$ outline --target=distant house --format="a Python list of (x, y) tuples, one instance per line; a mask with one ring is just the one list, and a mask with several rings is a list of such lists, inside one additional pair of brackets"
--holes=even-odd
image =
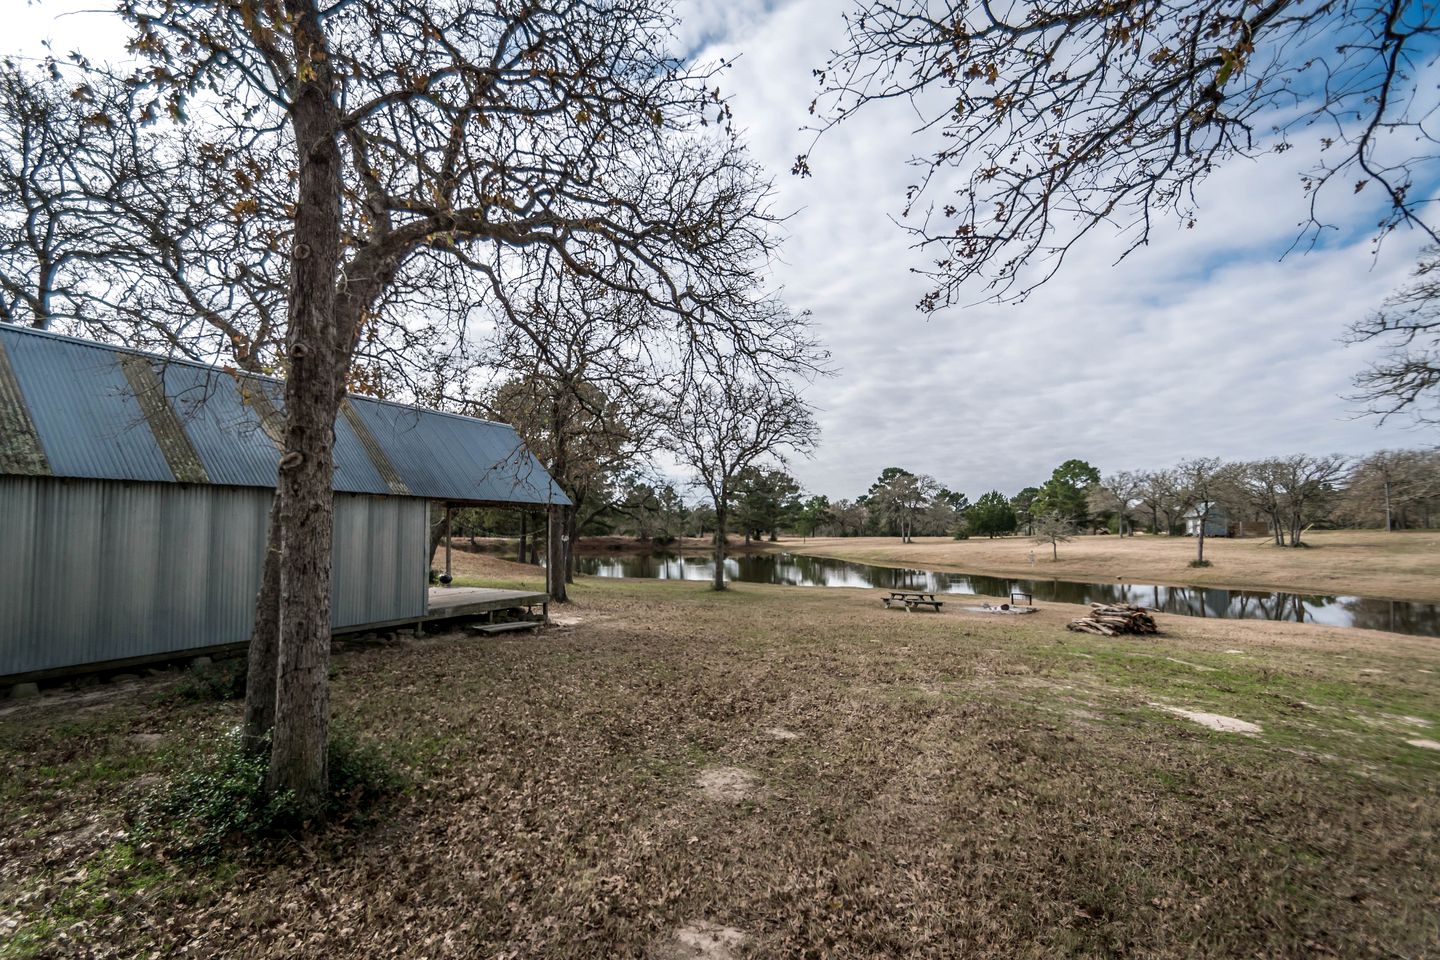
[(1213, 502), (1208, 504), (1202, 503), (1193, 507), (1183, 515), (1187, 536), (1199, 536), (1202, 514), (1208, 513), (1204, 520), (1204, 536), (1209, 537), (1225, 537), (1230, 535), (1230, 520), (1228, 512), (1223, 504)]
[[(283, 382), (0, 323), (0, 678), (138, 660), (247, 642), (251, 631), (283, 428)], [(570, 503), (509, 425), (353, 396), (346, 398), (335, 426), (332, 621), (336, 629), (423, 616), (427, 611), (429, 504), (539, 508)]]

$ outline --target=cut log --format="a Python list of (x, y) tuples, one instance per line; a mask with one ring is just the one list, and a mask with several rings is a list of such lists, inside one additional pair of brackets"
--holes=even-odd
[(1157, 634), (1159, 630), (1151, 610), (1131, 604), (1114, 605), (1098, 603), (1091, 603), (1091, 612), (1087, 617), (1079, 618), (1066, 625), (1069, 630), (1107, 636), (1134, 634), (1140, 635)]

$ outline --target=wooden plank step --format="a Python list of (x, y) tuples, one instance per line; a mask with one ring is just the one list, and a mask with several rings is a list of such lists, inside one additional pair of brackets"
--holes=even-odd
[(472, 624), (468, 628), (473, 632), (489, 635), (514, 631), (531, 630), (542, 626), (542, 621), (517, 621), (495, 624)]

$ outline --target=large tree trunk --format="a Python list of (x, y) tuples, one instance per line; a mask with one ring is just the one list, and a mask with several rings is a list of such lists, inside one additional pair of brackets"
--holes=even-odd
[(1208, 521), (1208, 515), (1200, 517), (1198, 524), (1197, 551), (1197, 564), (1203, 564), (1204, 560), (1204, 552), (1205, 528)]
[(434, 569), (435, 555), (439, 547), (445, 540), (447, 535), (446, 522), (446, 511), (442, 508), (437, 508), (436, 503), (432, 502), (428, 505), (430, 524), (429, 549), (427, 564)]
[(260, 755), (269, 747), (271, 734), (275, 723), (281, 555), (279, 532), (280, 501), (278, 493), (272, 500), (267, 535), (268, 539), (254, 621), (248, 651), (242, 743), (245, 753), (254, 756)]
[(285, 383), (286, 427), (277, 488), (281, 553), (276, 713), (267, 786), (271, 792), (292, 791), (302, 816), (322, 816), (328, 793), (328, 677), (330, 642), (330, 582), (333, 523), (333, 458), (334, 424), (343, 394), (341, 357), (348, 357), (349, 344), (338, 341), (335, 310), (341, 239), (341, 167), (337, 144), (333, 72), (314, 0), (293, 0), (285, 5), (291, 17), (298, 76), (291, 119), (295, 134), (298, 169), (287, 335), (288, 373)]
[(548, 513), (546, 569), (547, 590), (552, 601), (558, 603), (568, 602), (565, 574), (564, 546), (562, 539), (564, 532), (564, 524), (562, 508), (556, 505), (550, 505)]
[(716, 510), (716, 529), (714, 541), (714, 567), (713, 588), (717, 591), (725, 591), (726, 587), (724, 572), (727, 540), (726, 509), (717, 503)]

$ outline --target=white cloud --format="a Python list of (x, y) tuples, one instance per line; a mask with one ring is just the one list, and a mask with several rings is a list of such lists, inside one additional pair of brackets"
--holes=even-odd
[(912, 173), (904, 161), (924, 148), (911, 134), (915, 119), (901, 103), (875, 108), (827, 135), (811, 160), (816, 175), (803, 181), (787, 174), (794, 157), (809, 146), (806, 109), (817, 88), (810, 72), (841, 39), (843, 1), (795, 0), (776, 8), (742, 3), (716, 19), (714, 3), (694, 3), (706, 15), (707, 57), (744, 53), (723, 83), (754, 152), (775, 172), (781, 207), (797, 210), (778, 275), (793, 306), (813, 310), (821, 337), (833, 351), (841, 375), (810, 388), (824, 431), (821, 450), (793, 468), (809, 489), (836, 497), (860, 494), (885, 465), (926, 472), (974, 496), (995, 486), (1008, 493), (1044, 479), (1061, 460), (1081, 456), (1105, 470), (1162, 466), (1195, 454), (1244, 458), (1300, 451), (1362, 453), (1378, 448), (1434, 442), (1413, 431), (1355, 418), (1344, 396), (1368, 352), (1338, 343), (1347, 323), (1375, 306), (1409, 271), (1416, 245), (1399, 236), (1373, 256), (1365, 229), (1376, 217), (1360, 198), (1336, 198), (1325, 215), (1348, 228), (1312, 253), (1278, 256), (1298, 234), (1306, 209), (1298, 174), (1305, 165), (1303, 149), (1231, 164), (1211, 177), (1199, 192), (1199, 222), (1192, 231), (1161, 219), (1148, 245), (1114, 267), (1125, 241), (1099, 230), (1074, 250), (1060, 274), (1022, 305), (981, 305), (925, 319), (914, 308), (928, 284), (909, 270), (927, 262), (895, 223)]

